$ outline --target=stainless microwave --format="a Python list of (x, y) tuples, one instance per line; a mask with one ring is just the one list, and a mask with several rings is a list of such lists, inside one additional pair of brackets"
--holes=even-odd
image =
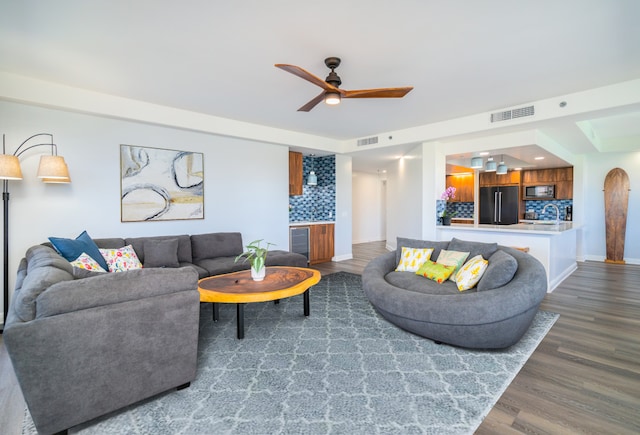
[(535, 186), (524, 186), (525, 191), (524, 194), (525, 199), (551, 199), (555, 198), (555, 185), (537, 185)]

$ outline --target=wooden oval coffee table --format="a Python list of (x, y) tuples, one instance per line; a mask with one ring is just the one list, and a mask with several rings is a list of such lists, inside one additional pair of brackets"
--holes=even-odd
[(237, 337), (240, 339), (244, 338), (244, 303), (274, 301), (278, 303), (280, 299), (303, 294), (303, 307), (305, 317), (310, 315), (309, 288), (319, 282), (321, 278), (320, 272), (312, 269), (295, 267), (271, 266), (266, 269), (265, 279), (261, 281), (253, 281), (249, 270), (220, 275), (216, 275), (199, 280), (198, 287), (200, 294), (200, 301), (213, 303), (213, 320), (218, 321), (218, 303), (235, 303), (237, 307)]

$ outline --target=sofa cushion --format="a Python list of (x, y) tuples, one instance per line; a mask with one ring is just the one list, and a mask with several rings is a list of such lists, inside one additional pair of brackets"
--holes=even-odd
[(469, 252), (469, 258), (472, 258), (478, 255), (482, 255), (484, 259), (488, 260), (493, 253), (497, 251), (498, 247), (497, 243), (486, 243), (471, 241), (466, 241), (458, 239), (454, 237), (451, 241), (449, 245), (448, 249), (453, 250), (460, 251)]
[(437, 263), (430, 260), (428, 260), (420, 266), (416, 274), (432, 280), (440, 284), (441, 284), (448, 280), (452, 273), (454, 273), (456, 269), (456, 265), (446, 265), (441, 263)]
[(518, 268), (518, 261), (511, 255), (501, 249), (495, 252), (488, 260), (488, 266), (477, 287), (477, 291), (486, 291), (504, 286), (512, 280)]
[(457, 287), (459, 291), (465, 291), (471, 289), (479, 282), (487, 268), (488, 261), (484, 259), (481, 255), (477, 255), (465, 263), (457, 273), (455, 280)]
[(443, 295), (459, 295), (459, 292), (452, 281), (447, 281), (441, 284), (423, 277), (414, 273), (399, 272), (391, 271), (384, 276), (385, 281), (393, 286), (422, 294)]
[(206, 269), (210, 275), (216, 275), (250, 269), (250, 263), (241, 261), (235, 262), (235, 257), (217, 257), (215, 258), (210, 258), (199, 260), (196, 265)]
[(70, 281), (74, 279), (72, 272), (73, 268), (69, 262), (58, 254), (55, 250), (49, 247), (41, 245), (36, 245), (28, 249), (25, 255), (27, 266), (27, 273), (22, 280), (19, 288), (17, 287), (13, 295), (12, 307), (17, 317), (23, 321), (29, 321), (34, 319), (36, 315), (36, 300), (38, 296), (51, 286), (62, 281)]
[(420, 267), (429, 259), (433, 251), (433, 248), (416, 248), (402, 247), (401, 254), (401, 258), (395, 270), (398, 271), (417, 272)]
[(178, 244), (179, 242), (177, 238), (163, 239), (158, 239), (152, 238), (145, 241), (143, 246), (144, 256), (144, 267), (167, 267), (174, 268), (181, 267), (178, 258)]
[(303, 267), (307, 267), (308, 263), (307, 259), (304, 255), (297, 253), (290, 252), (281, 250), (269, 250), (267, 256), (265, 266), (280, 266)]
[(211, 259), (219, 257), (235, 257), (243, 252), (242, 237), (240, 232), (219, 232), (217, 233), (211, 233), (195, 235), (191, 235), (191, 244), (192, 248), (193, 262), (197, 264), (202, 260), (207, 259)]
[(49, 237), (49, 239), (56, 251), (68, 261), (72, 261), (78, 258), (83, 252), (87, 254), (97, 261), (103, 269), (108, 270), (108, 266), (105, 260), (100, 253), (98, 247), (88, 234), (87, 231), (83, 231), (75, 240), (66, 238), (54, 237)]
[(168, 236), (154, 236), (146, 237), (126, 238), (124, 242), (128, 245), (132, 245), (140, 261), (144, 264), (145, 258), (144, 246), (147, 241), (154, 240), (178, 239), (178, 247), (177, 254), (179, 262), (193, 263), (191, 240), (189, 235), (170, 235)]
[(430, 258), (438, 258), (441, 249), (448, 249), (449, 243), (448, 241), (438, 241), (440, 242), (422, 240), (397, 237), (396, 254), (396, 260), (395, 265), (399, 264), (401, 256), (402, 247), (415, 248), (433, 248), (434, 250), (432, 253)]

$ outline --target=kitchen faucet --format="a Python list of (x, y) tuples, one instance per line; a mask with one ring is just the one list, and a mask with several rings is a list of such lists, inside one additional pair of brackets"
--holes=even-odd
[(546, 211), (547, 207), (551, 207), (555, 208), (556, 214), (556, 220), (555, 218), (556, 224), (559, 224), (559, 218), (560, 212), (558, 207), (554, 204), (549, 203), (545, 205), (542, 210), (542, 213), (545, 213), (545, 209)]

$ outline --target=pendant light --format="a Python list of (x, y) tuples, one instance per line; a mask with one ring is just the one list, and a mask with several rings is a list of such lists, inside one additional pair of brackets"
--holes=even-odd
[(500, 163), (497, 167), (496, 172), (496, 174), (501, 175), (507, 174), (508, 170), (507, 165), (505, 165), (503, 157), (503, 155), (501, 155), (501, 159)]
[(312, 169), (309, 173), (307, 180), (307, 185), (312, 186), (318, 185), (317, 184), (317, 177), (314, 170), (314, 154), (311, 154), (310, 156)]
[(487, 162), (485, 166), (485, 172), (495, 172), (497, 168), (496, 162), (493, 159), (493, 157), (489, 157)]
[(483, 161), (482, 157), (473, 157), (471, 160), (471, 165), (469, 166), (473, 169), (481, 169), (483, 166)]

